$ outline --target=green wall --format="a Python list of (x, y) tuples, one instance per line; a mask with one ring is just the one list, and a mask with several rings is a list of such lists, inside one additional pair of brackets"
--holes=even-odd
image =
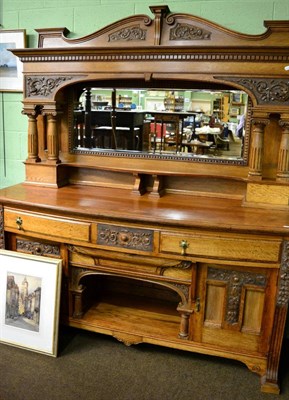
[[(37, 47), (37, 37), (34, 28), (57, 27), (67, 27), (70, 31), (70, 37), (79, 37), (93, 32), (115, 21), (134, 14), (150, 14), (149, 5), (167, 4), (172, 12), (183, 12), (196, 15), (213, 21), (233, 30), (253, 34), (259, 34), (264, 32), (263, 20), (289, 19), (289, 0), (177, 0), (173, 1), (163, 0), (42, 0), (0, 0), (0, 23), (2, 29), (26, 29), (28, 42), (26, 47)], [(21, 114), (21, 93), (0, 92), (0, 188), (24, 181), (24, 166), (22, 161), (26, 159), (27, 149), (27, 117)]]

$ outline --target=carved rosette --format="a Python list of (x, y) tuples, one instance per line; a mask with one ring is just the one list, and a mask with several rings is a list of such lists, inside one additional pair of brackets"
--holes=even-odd
[(43, 76), (30, 76), (25, 79), (25, 87), (26, 97), (51, 97), (57, 88), (63, 83), (73, 78), (70, 76), (54, 76), (56, 77), (51, 76), (47, 77)]
[(228, 288), (227, 293), (227, 299), (225, 320), (229, 325), (237, 324), (239, 319), (241, 296), (243, 287), (248, 284), (257, 286), (262, 288), (266, 288), (267, 279), (265, 275), (261, 274), (257, 274), (248, 272), (234, 271), (210, 268), (208, 270), (208, 279), (212, 279), (221, 281), (226, 283)]
[(5, 248), (4, 235), (4, 209), (2, 205), (0, 205), (0, 249), (4, 249)]
[(133, 229), (134, 228), (128, 229), (112, 225), (98, 224), (98, 229), (97, 244), (100, 244), (110, 246), (120, 247), (138, 250), (147, 251), (153, 251), (153, 231), (149, 230)]
[(288, 306), (289, 300), (289, 242), (285, 241), (283, 245), (282, 257), (281, 262), (278, 291), (277, 304), (280, 306)]
[(170, 30), (170, 40), (210, 40), (211, 38), (211, 32), (193, 25), (181, 23), (178, 23), (175, 27)]
[(109, 35), (108, 41), (110, 42), (125, 41), (142, 41), (146, 40), (146, 30), (143, 29), (138, 25), (134, 26), (121, 29)]

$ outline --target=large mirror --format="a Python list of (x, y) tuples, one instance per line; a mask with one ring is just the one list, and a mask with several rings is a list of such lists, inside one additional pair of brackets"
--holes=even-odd
[(166, 89), (139, 89), (96, 87), (86, 87), (80, 91), (73, 106), (73, 140), (71, 141), (74, 152), (102, 154), (120, 152), (130, 154), (149, 154), (156, 157), (168, 157), (202, 159), (245, 160), (247, 152), (247, 139), (248, 133), (246, 127), (247, 116), (250, 102), (247, 94), (243, 91), (232, 89)]

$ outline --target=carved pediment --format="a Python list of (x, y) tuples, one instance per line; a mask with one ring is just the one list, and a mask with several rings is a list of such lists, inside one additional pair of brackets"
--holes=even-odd
[[(158, 6), (151, 6), (150, 9), (154, 17), (142, 14), (136, 15), (132, 15), (128, 17), (117, 21), (101, 29), (83, 37), (75, 38), (67, 38), (69, 31), (67, 28), (60, 28), (36, 29), (39, 35), (38, 48), (83, 47), (105, 48), (114, 46), (115, 42), (120, 43), (120, 47), (132, 47), (134, 42), (138, 41), (138, 47), (155, 46), (170, 46), (172, 41), (176, 41), (185, 42), (194, 41), (194, 46), (206, 47), (217, 46), (223, 46), (235, 48), (244, 48), (244, 46), (258, 48), (261, 46), (270, 46), (278, 41), (280, 48), (288, 48), (288, 43), (289, 21), (265, 21), (264, 25), (268, 29), (263, 33), (256, 35), (244, 34), (225, 28), (220, 25), (197, 16), (183, 13), (172, 13), (167, 5), (162, 5)], [(284, 33), (282, 41), (280, 41), (280, 32)], [(184, 47), (188, 44), (183, 43)], [(180, 42), (179, 46), (183, 46)]]

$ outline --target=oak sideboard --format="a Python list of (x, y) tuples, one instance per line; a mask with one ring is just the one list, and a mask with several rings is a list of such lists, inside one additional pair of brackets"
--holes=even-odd
[[(198, 17), (183, 13), (171, 13), (168, 6), (150, 6), (151, 15), (134, 15), (116, 22), (86, 37), (70, 39), (66, 28), (38, 29), (39, 47), (13, 50), (23, 63), (24, 79), (23, 113), (28, 116), (28, 155), (25, 161), (26, 178), (24, 183), (0, 190), (0, 248), (63, 259), (63, 273), (61, 303), (61, 322), (70, 326), (110, 335), (127, 344), (148, 343), (241, 361), (261, 377), (261, 388), (263, 392), (279, 393), (278, 372), (289, 299), (289, 87), (288, 83), (289, 45), (289, 21), (265, 21), (265, 34), (247, 35), (235, 32)], [(195, 139), (178, 136), (165, 148), (150, 147), (153, 123), (149, 120), (135, 127), (139, 146), (133, 149), (118, 146), (120, 136), (126, 128), (125, 121), (119, 127), (115, 90), (132, 90), (210, 92), (223, 98), (236, 94), (246, 97), (246, 123), (243, 136), (223, 148), (213, 144), (205, 154), (185, 150), (182, 144)], [(93, 88), (111, 89), (110, 119), (104, 126), (92, 120)], [(96, 147), (95, 132), (111, 135), (110, 148)], [(236, 156), (229, 152), (240, 143), (241, 153)], [(242, 101), (236, 100), (232, 112), (236, 113)], [(218, 126), (229, 124), (222, 116)], [(200, 110), (191, 110), (198, 118)], [(165, 144), (166, 134), (159, 139)], [(75, 118), (81, 113), (83, 120)]]

